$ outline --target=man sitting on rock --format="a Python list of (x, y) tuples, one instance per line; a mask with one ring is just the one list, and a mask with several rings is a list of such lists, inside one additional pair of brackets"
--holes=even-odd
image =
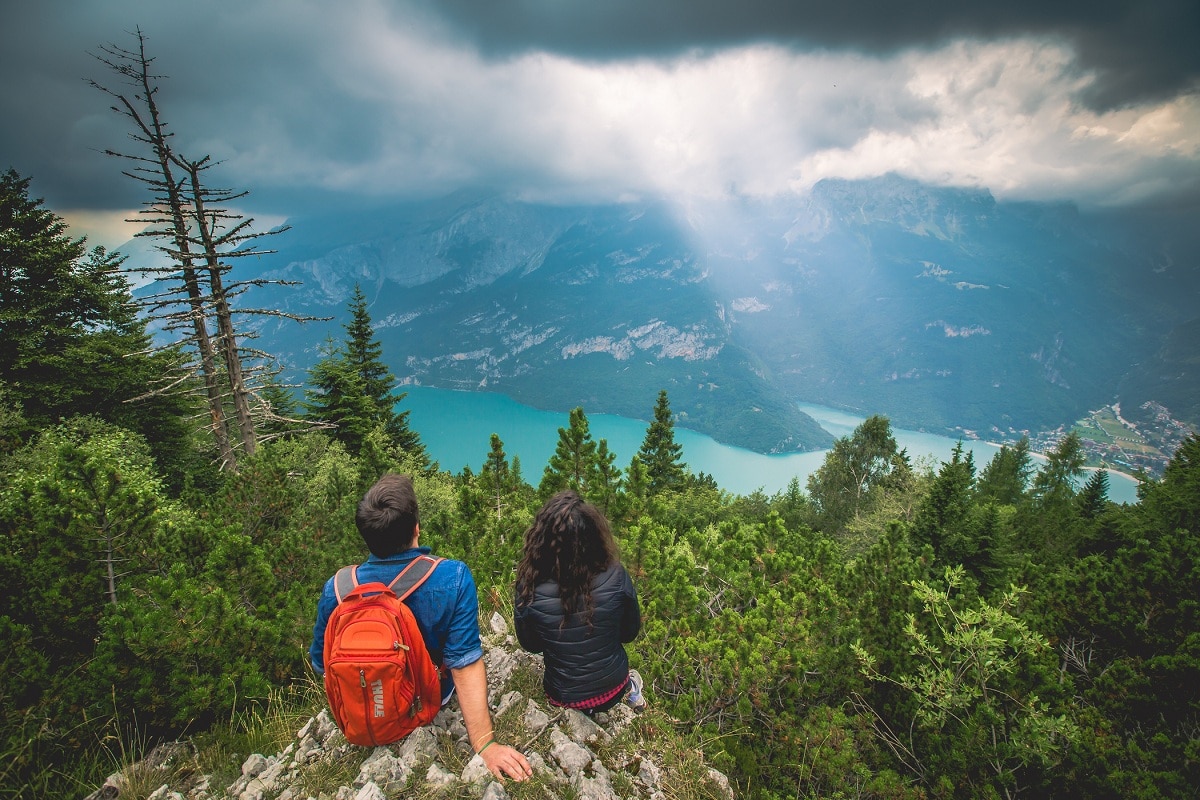
[[(442, 705), (457, 691), (470, 744), (493, 775), (523, 781), (533, 773), (523, 753), (495, 741), (488, 701), (487, 678), (478, 623), (478, 603), (475, 583), (469, 568), (460, 561), (445, 559), (405, 601), (415, 617), (427, 650), (440, 656), (440, 665), (449, 670), (450, 680), (443, 679)], [(413, 484), (410, 477), (388, 473), (369, 489), (357, 507), (355, 523), (370, 553), (366, 562), (357, 567), (358, 583), (378, 582), (389, 584), (411, 561), (431, 551), (419, 545), (419, 513)], [(326, 583), (319, 601), (309, 657), (318, 674), (324, 675), (324, 646), (327, 623), (338, 603), (333, 576)]]

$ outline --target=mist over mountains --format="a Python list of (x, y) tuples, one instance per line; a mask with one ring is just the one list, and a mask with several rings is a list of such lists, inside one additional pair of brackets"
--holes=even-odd
[(889, 416), (899, 426), (936, 432), (972, 431), (986, 438), (1067, 425), (1090, 409), (1120, 399), (1128, 408), (1155, 399), (1195, 423), (1200, 389), (1194, 332), (1200, 323), (1200, 243), (1182, 213), (1084, 215), (1072, 206), (997, 202), (988, 191), (935, 188), (890, 176), (866, 181), (824, 180), (806, 197), (705, 202), (560, 206), (464, 193), (432, 202), (294, 218), (277, 254), (256, 261), (264, 277), (303, 281), (302, 287), (260, 289), (248, 303), (338, 319), (335, 323), (285, 324), (263, 321), (257, 343), (301, 379), (327, 337), (341, 339), (347, 301), (356, 283), (364, 289), (389, 365), (402, 383), (500, 392), (538, 408), (649, 417), (657, 390), (666, 388), (681, 425), (763, 453), (825, 448), (832, 438), (793, 404), (799, 400)]

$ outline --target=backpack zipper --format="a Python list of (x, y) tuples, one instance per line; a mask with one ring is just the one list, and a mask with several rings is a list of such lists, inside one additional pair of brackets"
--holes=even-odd
[(374, 731), (374, 727), (372, 723), (372, 717), (369, 709), (373, 708), (373, 700), (370, 693), (365, 676), (365, 670), (360, 667), (360, 685), (362, 689), (363, 699), (363, 707), (368, 710), (364, 720), (372, 744), (378, 746), (378, 742)]

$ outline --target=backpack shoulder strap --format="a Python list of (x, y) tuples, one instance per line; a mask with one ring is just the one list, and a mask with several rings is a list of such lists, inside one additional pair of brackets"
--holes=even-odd
[(359, 584), (357, 577), (357, 565), (351, 565), (340, 568), (334, 577), (334, 588), (336, 600), (340, 604), (348, 594), (354, 590)]
[(427, 555), (422, 555), (414, 559), (388, 586), (402, 602), (431, 576), (434, 570), (444, 559)]

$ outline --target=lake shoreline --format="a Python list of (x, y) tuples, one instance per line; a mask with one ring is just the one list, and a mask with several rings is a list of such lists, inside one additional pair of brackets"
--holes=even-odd
[[(526, 479), (536, 483), (558, 442), (558, 428), (568, 425), (568, 412), (548, 411), (527, 406), (497, 392), (447, 389), (412, 384), (396, 387), (408, 397), (399, 403), (398, 411), (410, 411), (410, 426), (421, 438), (432, 460), (454, 473), (466, 466), (477, 472), (487, 458), (491, 433), (499, 434), (509, 458), (519, 456)], [(720, 488), (743, 497), (760, 490), (769, 495), (784, 491), (793, 478), (805, 487), (808, 476), (821, 467), (829, 450), (776, 454), (763, 454), (719, 442), (706, 435), (676, 425), (676, 442), (683, 447), (683, 461), (694, 471), (712, 475)], [(598, 413), (588, 413), (589, 429), (594, 440), (606, 439), (619, 467), (624, 469), (643, 443), (649, 421)], [(892, 428), (899, 446), (908, 450), (914, 460), (929, 460), (932, 466), (949, 459), (959, 439), (918, 431)], [(801, 403), (800, 410), (812, 417), (836, 439), (850, 435), (865, 418), (840, 409)], [(1116, 502), (1136, 502), (1136, 478), (1110, 470), (1115, 479), (1110, 483), (1109, 498)], [(1000, 444), (962, 438), (965, 447), (975, 453), (978, 464), (989, 460)]]

